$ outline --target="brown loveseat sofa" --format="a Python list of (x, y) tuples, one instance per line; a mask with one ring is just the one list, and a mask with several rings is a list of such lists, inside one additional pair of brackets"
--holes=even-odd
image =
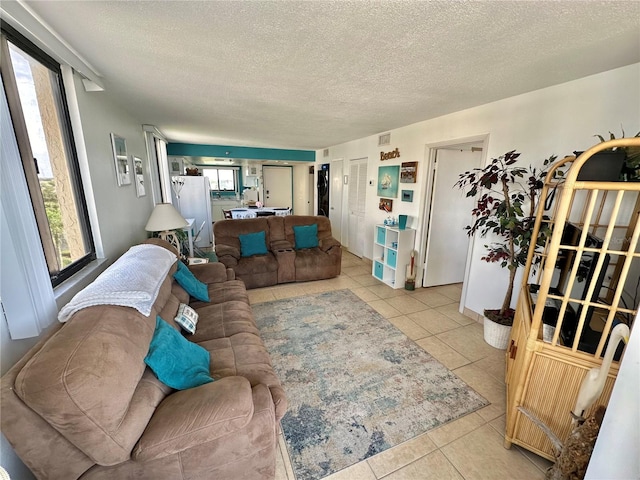
[[(219, 261), (235, 271), (236, 278), (243, 280), (247, 289), (262, 287), (283, 283), (325, 279), (339, 276), (341, 269), (341, 244), (332, 236), (330, 219), (323, 216), (274, 216), (249, 219), (225, 220), (214, 223), (214, 233), (215, 251)], [(239, 236), (264, 231), (267, 250), (265, 254), (242, 256)], [(315, 225), (317, 225), (318, 247), (296, 249), (294, 227)]]
[[(189, 267), (195, 276), (207, 285), (211, 302), (192, 301), (191, 306), (200, 314), (196, 332), (186, 338), (210, 351), (210, 372), (213, 382), (185, 390), (174, 391), (159, 381), (144, 362), (153, 336), (157, 314), (178, 330), (173, 321), (180, 303), (189, 303), (190, 297), (172, 278), (177, 266), (174, 262), (162, 283), (150, 315), (143, 315), (133, 308), (113, 305), (98, 305), (79, 310), (64, 324), (60, 324), (3, 376), (1, 385), (2, 431), (25, 464), (41, 479), (118, 479), (274, 479), (278, 422), (285, 413), (287, 401), (254, 321), (244, 284), (219, 262)], [(149, 240), (154, 243), (175, 252), (169, 245), (159, 240)]]

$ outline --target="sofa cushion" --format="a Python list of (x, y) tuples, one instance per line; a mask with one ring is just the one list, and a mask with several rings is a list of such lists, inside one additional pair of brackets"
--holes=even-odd
[(78, 311), (27, 363), (16, 378), (15, 391), (22, 401), (95, 462), (104, 465), (112, 465), (126, 460), (164, 394), (151, 384), (141, 382), (145, 368), (144, 360), (154, 331), (154, 319), (142, 315), (132, 308), (115, 306), (95, 306)]
[(149, 351), (144, 361), (153, 371), (161, 382), (170, 387), (181, 390), (192, 388), (214, 381), (209, 375), (210, 356), (208, 351), (186, 339), (157, 315), (154, 334), (149, 347)]
[(203, 341), (226, 337), (234, 335), (238, 333), (251, 333), (259, 335), (259, 331), (255, 323), (251, 309), (247, 303), (240, 301), (229, 301), (219, 304), (205, 304), (197, 310), (201, 319), (195, 334), (188, 339), (197, 343)]
[(265, 239), (265, 231), (243, 234), (238, 236), (240, 244), (241, 256), (244, 257), (250, 257), (256, 255), (263, 255), (268, 252)]
[(293, 226), (294, 235), (295, 239), (295, 250), (313, 248), (318, 247), (318, 235), (317, 224), (310, 225)]
[[(164, 306), (161, 310), (157, 310), (156, 314), (165, 319), (167, 323), (180, 332), (181, 328), (175, 321), (174, 318), (176, 317), (178, 309), (181, 303), (185, 303), (189, 301), (189, 297), (185, 291), (186, 298), (186, 302), (180, 302), (175, 295), (171, 295), (166, 302)], [(178, 285), (177, 282), (173, 281), (174, 285)], [(182, 288), (178, 286), (178, 288)]]
[(234, 375), (242, 376), (248, 379), (252, 386), (262, 383), (268, 386), (276, 385), (280, 387), (280, 382), (273, 370), (269, 355), (260, 337), (251, 333), (239, 333), (228, 337), (205, 341), (198, 343), (211, 353), (211, 362), (210, 367), (211, 375), (216, 379)]
[(177, 392), (167, 397), (159, 406), (134, 451), (133, 458), (139, 461), (146, 461), (183, 451), (197, 445), (208, 442), (244, 427), (249, 423), (254, 411), (252, 391), (248, 381), (241, 377), (229, 377), (213, 384), (200, 386), (187, 391)]
[(249, 304), (248, 294), (244, 282), (241, 280), (231, 280), (225, 282), (217, 283), (208, 285), (208, 290), (210, 301), (208, 302), (194, 301), (190, 302), (190, 305), (197, 310), (203, 306), (214, 304), (221, 304), (230, 301), (240, 301)]
[[(189, 294), (174, 280), (176, 279), (172, 279), (171, 286), (171, 294), (177, 299), (178, 307), (180, 303), (185, 303), (189, 304), (190, 298)], [(161, 315), (162, 318), (168, 318), (168, 317)], [(175, 310), (177, 312), (177, 305)]]
[(273, 254), (269, 252), (267, 255), (242, 258), (234, 268), (235, 271), (238, 278), (243, 280), (247, 277), (253, 275), (259, 275), (265, 273), (273, 273), (277, 275), (278, 264), (276, 259)]
[(294, 262), (295, 266), (296, 281), (305, 281), (332, 278), (339, 274), (341, 258), (336, 255), (329, 255), (325, 253), (319, 248), (310, 248), (312, 249), (297, 250)]
[(268, 246), (271, 242), (270, 233), (270, 228), (267, 219), (271, 217), (261, 217), (257, 218), (234, 220), (225, 220), (215, 222), (213, 226), (216, 250), (216, 254), (222, 262), (221, 254), (219, 252), (219, 246), (227, 246), (236, 250), (239, 257), (240, 249), (239, 235), (258, 232), (265, 231), (265, 240)]
[(197, 279), (190, 271), (186, 265), (185, 265), (179, 260), (177, 272), (173, 276), (179, 284), (189, 293), (189, 295), (199, 300), (207, 302), (209, 301), (209, 297), (207, 289), (207, 285)]
[(303, 226), (315, 224), (317, 225), (318, 246), (322, 247), (323, 241), (326, 239), (332, 238), (331, 223), (328, 217), (321, 216), (293, 215), (282, 217), (285, 239), (293, 245), (295, 244), (295, 235), (293, 226)]

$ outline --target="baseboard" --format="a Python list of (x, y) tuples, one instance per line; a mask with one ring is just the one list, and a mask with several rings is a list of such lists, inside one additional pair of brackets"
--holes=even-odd
[(465, 307), (463, 313), (466, 316), (481, 324), (483, 324), (483, 315), (477, 313)]

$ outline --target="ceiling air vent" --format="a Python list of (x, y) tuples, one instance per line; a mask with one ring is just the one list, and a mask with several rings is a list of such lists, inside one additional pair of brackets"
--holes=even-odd
[(329, 155), (329, 149), (327, 148), (328, 149), (324, 149), (323, 152), (323, 157), (328, 157)]
[(390, 133), (387, 133), (379, 135), (378, 142), (378, 144), (379, 146), (388, 145), (390, 144)]

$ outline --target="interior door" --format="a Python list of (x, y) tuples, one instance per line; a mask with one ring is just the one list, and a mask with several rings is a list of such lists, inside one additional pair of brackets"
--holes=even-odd
[(365, 232), (365, 212), (366, 198), (367, 176), (367, 158), (350, 160), (349, 168), (348, 187), (348, 225), (347, 246), (350, 252), (359, 257), (363, 258), (366, 237)]
[(425, 287), (463, 282), (464, 278), (469, 239), (464, 228), (471, 220), (470, 213), (474, 203), (473, 198), (467, 198), (463, 192), (454, 187), (459, 174), (479, 166), (481, 162), (481, 151), (473, 151), (468, 148), (464, 150), (437, 149), (435, 166), (426, 249), (426, 260), (423, 277), (423, 283)]
[(310, 166), (309, 169), (308, 181), (307, 194), (308, 192), (307, 210), (306, 215), (314, 215), (315, 193), (315, 189), (314, 174), (315, 170), (314, 166)]
[(342, 243), (342, 209), (343, 187), (343, 159), (332, 161), (330, 170), (331, 180), (331, 185), (329, 191), (330, 197), (329, 218), (331, 222), (332, 236)]
[(293, 198), (292, 167), (288, 166), (278, 167), (280, 166), (264, 166), (262, 170), (263, 174), (264, 207), (293, 207)]

